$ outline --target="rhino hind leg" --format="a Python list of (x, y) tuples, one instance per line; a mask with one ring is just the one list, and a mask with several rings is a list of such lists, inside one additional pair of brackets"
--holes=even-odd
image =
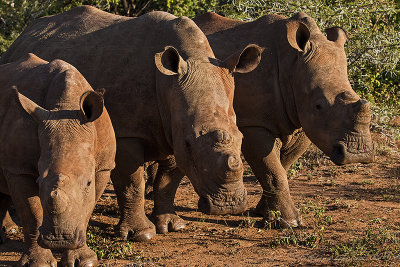
[(43, 217), (42, 209), (40, 200), (38, 196), (38, 188), (36, 182), (37, 177), (34, 177), (30, 175), (16, 175), (8, 173), (7, 178), (9, 191), (22, 224), (24, 237), (24, 252), (20, 260), (18, 261), (17, 266), (57, 266), (57, 262), (49, 249), (44, 249), (38, 245), (37, 241), (39, 234), (39, 226), (41, 225)]
[(249, 164), (255, 174), (263, 189), (263, 194), (255, 210), (256, 213), (264, 217), (265, 220), (269, 222), (274, 226), (283, 227), (296, 227), (302, 224), (301, 217), (291, 198), (286, 172), (280, 161), (280, 147), (274, 136), (269, 133), (266, 129), (258, 127), (247, 127), (240, 129), (244, 136), (242, 150), (246, 160)]
[(145, 189), (144, 174), (144, 149), (140, 140), (133, 138), (117, 139), (116, 168), (111, 172), (111, 177), (117, 197), (120, 213), (120, 220), (117, 226), (117, 234), (125, 240), (132, 239), (136, 241), (146, 241), (152, 239), (156, 233), (154, 224), (148, 219), (144, 211), (144, 205), (145, 201), (144, 196)]
[(154, 183), (157, 173), (158, 167), (158, 163), (156, 162), (151, 162), (147, 164), (147, 167), (145, 164), (145, 175), (147, 179), (146, 178), (145, 191), (145, 197), (150, 200), (153, 199), (153, 187)]
[(65, 267), (74, 266), (83, 266), (88, 267), (97, 266), (98, 262), (96, 253), (92, 250), (86, 245), (78, 249), (72, 250), (68, 250), (64, 251), (64, 252), (61, 259), (61, 266)]
[(152, 219), (156, 226), (157, 233), (166, 233), (169, 231), (178, 231), (183, 229), (186, 227), (186, 223), (175, 213), (174, 204), (175, 195), (178, 187), (184, 175), (177, 167), (174, 156), (163, 161), (159, 161), (159, 164), (156, 178), (154, 182), (154, 190), (153, 195), (154, 203), (154, 207), (152, 215)]

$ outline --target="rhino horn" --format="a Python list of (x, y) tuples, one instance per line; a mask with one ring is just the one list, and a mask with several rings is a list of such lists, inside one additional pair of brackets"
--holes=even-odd
[(330, 41), (337, 43), (339, 46), (343, 47), (346, 41), (347, 41), (347, 37), (346, 33), (342, 28), (338, 27), (330, 27), (332, 28), (327, 28), (325, 31), (327, 35), (327, 39)]
[(16, 96), (17, 101), (21, 106), (36, 122), (40, 123), (47, 119), (48, 119), (50, 112), (47, 110), (41, 107), (31, 100), (18, 92), (17, 88), (13, 87), (13, 91)]
[(176, 75), (185, 73), (187, 69), (187, 63), (179, 54), (179, 53), (176, 48), (175, 48), (171, 46), (164, 47), (164, 51), (155, 54), (155, 64), (159, 71), (164, 74), (167, 75)]
[(371, 116), (370, 105), (368, 101), (364, 99), (359, 99), (358, 101), (352, 104), (353, 108), (353, 111), (355, 115), (355, 120), (357, 123), (364, 124), (369, 124), (371, 120)]
[(244, 49), (233, 54), (226, 59), (224, 63), (227, 67), (231, 73), (247, 73), (253, 70), (257, 67), (261, 60), (261, 55), (264, 49), (254, 44), (248, 44)]
[(101, 94), (97, 93), (94, 91), (87, 91), (82, 94), (82, 95), (80, 99), (80, 108), (82, 117), (84, 122), (91, 122), (95, 120), (100, 117), (103, 111), (104, 106), (104, 102), (103, 97)]

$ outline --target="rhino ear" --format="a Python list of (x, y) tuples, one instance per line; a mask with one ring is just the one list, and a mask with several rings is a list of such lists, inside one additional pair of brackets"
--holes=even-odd
[(294, 48), (300, 52), (304, 52), (307, 44), (309, 42), (310, 36), (310, 31), (308, 27), (303, 23), (298, 21), (290, 21), (286, 23), (287, 31), (287, 38), (290, 45)]
[(167, 75), (176, 75), (185, 73), (187, 69), (187, 64), (185, 60), (183, 60), (179, 53), (175, 48), (171, 46), (166, 46), (163, 52), (157, 53), (155, 55), (155, 64), (159, 71), (164, 74)]
[(338, 27), (330, 27), (332, 28), (327, 28), (325, 31), (327, 35), (327, 39), (330, 41), (337, 43), (339, 46), (343, 47), (346, 41), (347, 41), (347, 37), (346, 33), (342, 28)]
[(82, 95), (80, 99), (80, 108), (84, 123), (93, 121), (100, 117), (103, 111), (104, 105), (104, 101), (102, 96), (94, 91), (87, 91), (82, 94)]
[(38, 123), (40, 123), (47, 119), (48, 119), (50, 112), (47, 110), (41, 107), (31, 100), (18, 92), (17, 88), (13, 87), (13, 93), (16, 97), (17, 101), (26, 112)]
[(249, 44), (241, 51), (235, 53), (226, 59), (224, 63), (227, 67), (231, 73), (247, 73), (253, 70), (257, 67), (260, 62), (262, 53), (264, 49), (254, 44)]

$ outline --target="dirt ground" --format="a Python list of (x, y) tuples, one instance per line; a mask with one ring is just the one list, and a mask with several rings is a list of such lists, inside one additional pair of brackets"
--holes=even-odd
[[(100, 200), (91, 219), (88, 236), (88, 243), (98, 254), (101, 266), (247, 266), (255, 265), (268, 266), (340, 266), (344, 265), (375, 266), (400, 266), (400, 177), (399, 144), (394, 137), (377, 128), (374, 134), (377, 150), (376, 162), (371, 164), (354, 164), (340, 167), (332, 164), (316, 147), (311, 147), (306, 153), (289, 171), (291, 192), (295, 202), (302, 213), (304, 226), (300, 229), (275, 229), (258, 217), (253, 217), (252, 210), (260, 199), (261, 188), (250, 169), (246, 168), (244, 180), (248, 191), (250, 210), (243, 215), (233, 216), (215, 216), (202, 214), (197, 209), (197, 196), (188, 180), (184, 179), (179, 187), (175, 203), (177, 212), (187, 223), (187, 228), (181, 232), (158, 234), (154, 240), (145, 243), (123, 242), (113, 237), (113, 227), (118, 221), (118, 213), (115, 196), (110, 185)], [(0, 266), (8, 266), (20, 258), (22, 246), (22, 237), (19, 231), (9, 235), (6, 243), (0, 245)], [(146, 213), (150, 214), (153, 202), (149, 200), (146, 206)], [(54, 254), (59, 257), (59, 253)]]

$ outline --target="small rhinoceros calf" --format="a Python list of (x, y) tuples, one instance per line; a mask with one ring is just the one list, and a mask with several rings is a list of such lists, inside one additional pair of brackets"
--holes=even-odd
[(86, 246), (86, 228), (91, 214), (110, 177), (110, 172), (115, 166), (116, 141), (111, 121), (104, 107), (102, 94), (93, 91), (90, 85), (76, 69), (64, 61), (56, 60), (49, 63), (31, 54), (15, 62), (0, 65), (0, 169), (0, 193), (11, 196), (23, 227), (25, 249), (18, 265), (56, 266), (56, 261), (49, 249), (65, 249), (62, 259), (63, 266), (73, 266), (77, 260), (80, 266), (91, 266), (97, 263), (96, 254)]

